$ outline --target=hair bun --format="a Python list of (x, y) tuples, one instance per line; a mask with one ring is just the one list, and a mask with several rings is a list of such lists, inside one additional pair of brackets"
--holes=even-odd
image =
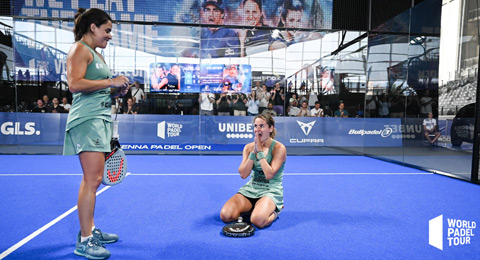
[(76, 19), (81, 15), (86, 12), (86, 9), (84, 8), (78, 8), (77, 12), (74, 17)]

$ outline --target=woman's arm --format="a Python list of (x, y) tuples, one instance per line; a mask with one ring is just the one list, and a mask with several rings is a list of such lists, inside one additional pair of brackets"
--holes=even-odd
[(243, 152), (243, 157), (242, 162), (238, 169), (240, 175), (243, 179), (247, 178), (250, 174), (252, 170), (254, 161), (250, 159), (249, 158), (250, 153), (253, 152), (254, 143), (250, 143), (246, 145), (245, 146)]
[(272, 153), (273, 157), (270, 165), (265, 158), (259, 160), (263, 171), (265, 175), (266, 179), (272, 179), (276, 174), (286, 160), (286, 155), (287, 155), (285, 146), (281, 143), (277, 142)]
[(122, 75), (113, 79), (93, 80), (89, 80), (85, 78), (87, 67), (93, 60), (93, 56), (86, 46), (80, 43), (75, 43), (72, 47), (68, 54), (66, 63), (67, 67), (67, 78), (69, 89), (71, 93), (88, 93), (102, 89), (110, 87), (122, 88), (126, 84), (128, 84), (128, 78)]

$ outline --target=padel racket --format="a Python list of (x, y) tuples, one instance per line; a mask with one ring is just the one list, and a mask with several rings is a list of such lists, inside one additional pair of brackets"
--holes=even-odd
[(241, 216), (236, 223), (227, 224), (227, 225), (223, 227), (222, 232), (225, 236), (234, 237), (248, 237), (254, 235), (255, 231), (255, 228), (251, 225), (245, 222), (243, 222), (243, 218)]
[(121, 183), (127, 174), (127, 162), (126, 157), (124, 152), (121, 148), (119, 141), (118, 126), (119, 121), (115, 120), (113, 122), (113, 131), (111, 143), (111, 152), (106, 155), (105, 160), (105, 164), (102, 183), (106, 185), (112, 186)]

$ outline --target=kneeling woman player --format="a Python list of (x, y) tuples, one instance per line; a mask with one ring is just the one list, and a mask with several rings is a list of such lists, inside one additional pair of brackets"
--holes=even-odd
[(269, 226), (277, 217), (283, 207), (283, 185), (282, 187), (283, 173), (287, 153), (284, 145), (274, 139), (276, 131), (274, 119), (269, 114), (259, 114), (254, 119), (254, 131), (255, 135), (254, 142), (248, 144), (244, 147), (243, 154), (243, 160), (238, 170), (242, 178), (245, 179), (253, 172), (251, 179), (232, 197), (227, 201), (221, 210), (220, 217), (226, 223), (236, 220), (242, 213), (251, 212), (250, 222), (258, 228)]

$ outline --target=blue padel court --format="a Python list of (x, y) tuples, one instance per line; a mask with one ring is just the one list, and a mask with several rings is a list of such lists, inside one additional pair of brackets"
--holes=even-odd
[[(470, 243), (449, 246), (448, 219), (478, 220), (480, 209), (478, 205), (480, 190), (478, 185), (362, 156), (288, 156), (283, 182), (285, 207), (275, 222), (269, 227), (256, 230), (255, 236), (244, 238), (223, 237), (221, 230), (224, 225), (219, 216), (220, 208), (247, 180), (241, 179), (237, 172), (241, 156), (173, 156), (127, 155), (129, 176), (119, 186), (101, 186), (97, 195), (95, 225), (103, 231), (117, 234), (121, 237), (117, 243), (106, 245), (112, 254), (111, 259), (480, 259), (480, 236), (477, 228), (471, 229)], [(76, 208), (79, 185), (82, 178), (82, 171), (77, 156), (33, 155), (0, 155), (0, 259), (85, 259), (74, 255), (75, 241), (79, 226)], [(443, 215), (443, 251), (429, 244), (429, 220)]]

